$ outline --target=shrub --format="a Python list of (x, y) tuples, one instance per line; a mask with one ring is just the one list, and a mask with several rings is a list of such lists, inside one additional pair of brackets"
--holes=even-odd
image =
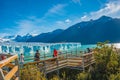
[(38, 69), (37, 65), (26, 65), (21, 69), (20, 70), (20, 80), (46, 80), (44, 74), (40, 72), (39, 67)]

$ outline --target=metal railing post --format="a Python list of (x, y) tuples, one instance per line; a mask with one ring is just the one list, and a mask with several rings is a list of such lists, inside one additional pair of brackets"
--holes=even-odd
[(67, 51), (66, 52), (66, 60), (68, 58)]
[(56, 58), (57, 69), (57, 73), (59, 80), (60, 80), (59, 73), (59, 65), (58, 58)]
[[(15, 65), (18, 65), (18, 71), (16, 72), (16, 76), (19, 77), (19, 79), (17, 80), (20, 80), (20, 70), (19, 72), (20, 67), (19, 66), (19, 62), (18, 57), (15, 61)], [(22, 64), (22, 66), (23, 66), (23, 65)]]
[(43, 73), (44, 71), (44, 75), (47, 79), (46, 74), (46, 64), (44, 60), (43, 62), (43, 71), (44, 69)]
[(0, 80), (5, 80), (5, 79), (4, 75), (1, 68), (0, 70)]
[(44, 51), (44, 61), (46, 59), (46, 55)]
[(82, 61), (83, 73), (85, 71), (85, 67), (84, 60), (84, 56), (82, 56)]
[(72, 50), (71, 52), (71, 58), (72, 56)]

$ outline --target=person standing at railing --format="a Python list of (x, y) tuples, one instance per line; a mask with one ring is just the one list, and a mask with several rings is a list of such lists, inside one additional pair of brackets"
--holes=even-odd
[(40, 54), (38, 50), (37, 49), (34, 57), (35, 58), (34, 61), (39, 61), (40, 59)]
[(58, 56), (58, 52), (55, 48), (53, 52), (53, 57), (57, 57)]
[(20, 67), (23, 68), (24, 60), (24, 56), (21, 52), (20, 59)]
[(91, 52), (90, 48), (87, 48), (87, 53), (90, 53)]
[(3, 60), (7, 58), (6, 57), (3, 53), (1, 56), (2, 61)]

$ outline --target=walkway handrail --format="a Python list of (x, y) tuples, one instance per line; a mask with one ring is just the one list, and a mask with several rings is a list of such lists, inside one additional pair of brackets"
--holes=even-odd
[[(4, 60), (0, 61), (0, 80), (11, 80), (11, 79), (15, 80), (19, 80), (18, 76), (19, 78), (18, 73), (19, 75), (18, 70), (18, 56), (16, 55), (14, 55)], [(14, 60), (14, 64), (13, 62)]]
[(0, 61), (0, 68), (4, 67), (6, 65), (14, 60), (18, 58), (18, 57), (19, 56), (15, 55), (13, 56), (12, 56), (4, 60)]
[(62, 55), (58, 57), (51, 58), (44, 60), (43, 60), (32, 62), (26, 63), (28, 64), (32, 64), (36, 65), (34, 64), (41, 65), (39, 66), (40, 68), (41, 69), (44, 71), (46, 72), (44, 73), (48, 73), (52, 71), (57, 70), (64, 67), (72, 67), (70, 68), (75, 67), (76, 67), (80, 69), (81, 70), (80, 68), (82, 68), (83, 71), (84, 69), (84, 68), (94, 63), (94, 60), (93, 53), (88, 53), (86, 54), (81, 55), (83, 56), (79, 56), (73, 57), (75, 56), (72, 57), (71, 55), (67, 54), (66, 56)]
[[(79, 54), (79, 56), (83, 53), (77, 53), (81, 51), (64, 51), (62, 52), (58, 52), (58, 56), (63, 56), (63, 55), (67, 57), (69, 55), (74, 56), (78, 56)], [(49, 58), (52, 58), (53, 56), (53, 54), (49, 55), (40, 55), (40, 59), (44, 59), (41, 61), (46, 60)], [(30, 62), (31, 63), (30, 61), (34, 61), (34, 56), (26, 56), (25, 58), (25, 62), (28, 62), (26, 63)]]

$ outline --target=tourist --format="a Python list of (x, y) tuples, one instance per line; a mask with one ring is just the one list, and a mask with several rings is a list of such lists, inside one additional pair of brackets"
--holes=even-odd
[(20, 59), (20, 67), (23, 68), (24, 60), (24, 56), (21, 52)]
[(90, 53), (91, 52), (90, 48), (87, 48), (87, 52)]
[(11, 57), (11, 53), (8, 53), (8, 57), (7, 55), (8, 58)]
[(58, 53), (56, 49), (54, 49), (53, 57), (57, 57), (58, 55)]
[(3, 60), (7, 58), (6, 57), (3, 53), (1, 56), (2, 61)]
[(40, 54), (38, 50), (37, 49), (34, 57), (35, 59), (33, 60), (38, 61), (40, 60)]

